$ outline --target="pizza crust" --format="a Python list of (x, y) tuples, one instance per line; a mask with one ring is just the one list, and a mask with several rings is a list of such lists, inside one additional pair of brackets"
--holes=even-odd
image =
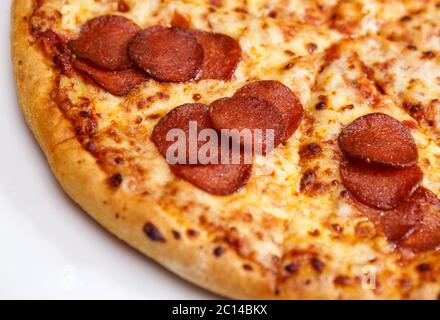
[[(96, 159), (86, 151), (77, 139), (71, 124), (50, 97), (57, 76), (54, 67), (35, 45), (29, 45), (34, 40), (30, 37), (28, 18), (32, 13), (34, 0), (14, 0), (12, 12), (13, 31), (12, 37), (13, 62), (20, 104), (27, 121), (46, 156), (55, 175), (63, 188), (84, 210), (114, 235), (183, 278), (197, 285), (225, 296), (240, 299), (362, 299), (401, 298), (396, 292), (364, 290), (360, 285), (348, 288), (335, 285), (332, 271), (316, 278), (312, 284), (308, 283), (308, 275), (303, 275), (285, 280), (280, 279), (280, 271), (266, 268), (240, 255), (237, 251), (226, 249), (220, 258), (214, 253), (218, 245), (214, 242), (209, 233), (197, 227), (199, 233), (197, 237), (189, 237), (184, 234), (193, 227), (193, 223), (186, 221), (166, 212), (151, 199), (120, 189), (116, 190), (109, 187), (108, 176), (97, 163)], [(434, 282), (419, 286), (410, 292), (409, 298), (429, 299), (438, 297), (439, 284)], [(144, 232), (145, 223), (152, 223), (161, 233), (166, 241), (154, 241), (148, 238)], [(439, 265), (438, 256), (428, 255), (426, 260), (431, 260), (436, 269)], [(181, 237), (177, 240), (172, 231), (178, 231)], [(396, 286), (396, 284), (386, 283), (385, 285)]]

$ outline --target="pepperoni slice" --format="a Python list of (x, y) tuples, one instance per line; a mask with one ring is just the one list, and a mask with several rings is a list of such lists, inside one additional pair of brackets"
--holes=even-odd
[(101, 67), (111, 70), (123, 70), (131, 68), (133, 64), (129, 57), (127, 49), (129, 43), (136, 34), (140, 31), (140, 27), (130, 20), (124, 17), (115, 15), (105, 15), (90, 20), (83, 25), (78, 38), (69, 42), (70, 49), (80, 58), (88, 60)]
[(124, 70), (120, 71), (109, 71), (98, 68), (91, 65), (83, 61), (79, 60), (75, 60), (74, 63), (75, 68), (86, 75), (93, 80), (107, 91), (112, 94), (118, 96), (125, 96), (135, 87), (140, 84), (147, 80), (146, 74), (140, 71), (133, 69)]
[(281, 112), (287, 129), (285, 135), (281, 140), (284, 144), (293, 134), (299, 126), (303, 116), (303, 107), (299, 100), (296, 96), (288, 87), (277, 81), (269, 80), (265, 80), (263, 81), (256, 81), (246, 85), (236, 92), (236, 96), (251, 96), (266, 100), (275, 105)]
[[(152, 139), (158, 148), (163, 157), (167, 158), (167, 152), (171, 146), (176, 142), (172, 141), (167, 141), (167, 134), (173, 129), (181, 129), (185, 133), (186, 141), (186, 154), (185, 159), (181, 159), (186, 163), (199, 164), (197, 154), (199, 148), (207, 142), (201, 141), (197, 141), (197, 148), (194, 150), (190, 149), (189, 143), (190, 139), (190, 122), (192, 121), (196, 122), (196, 130), (195, 137), (191, 137), (196, 140), (199, 132), (204, 129), (211, 128), (211, 124), (208, 113), (208, 107), (205, 105), (197, 103), (192, 103), (190, 104), (186, 104), (179, 106), (172, 110), (164, 117), (160, 120), (153, 130)], [(189, 162), (191, 159), (195, 159), (193, 161)], [(183, 163), (180, 160), (179, 158), (179, 163)]]
[(440, 201), (435, 194), (423, 187), (419, 187), (411, 196), (405, 199), (401, 205), (394, 209), (386, 212), (365, 207), (361, 204), (355, 203), (357, 207), (371, 219), (378, 229), (382, 231), (389, 241), (393, 242), (402, 247), (416, 251), (422, 251), (433, 250), (440, 245)]
[(348, 157), (365, 160), (392, 166), (408, 166), (416, 163), (418, 158), (417, 148), (414, 140), (408, 128), (395, 119), (387, 115), (379, 113), (373, 113), (361, 117), (354, 121), (341, 132), (338, 140), (340, 148)]
[(204, 60), (202, 68), (197, 80), (205, 79), (230, 80), (234, 73), (241, 59), (242, 55), (241, 48), (238, 42), (234, 39), (226, 35), (217, 33), (212, 33), (199, 30), (191, 30), (190, 32), (194, 35), (203, 48), (204, 52)]
[(247, 183), (252, 171), (252, 164), (244, 164), (243, 158), (239, 164), (235, 164), (231, 163), (227, 164), (192, 165), (172, 165), (171, 168), (174, 174), (180, 177), (203, 190), (214, 195), (229, 195), (237, 191)]
[[(235, 96), (231, 98), (223, 98), (216, 101), (210, 105), (209, 112), (213, 127), (219, 130), (224, 129), (231, 130), (236, 129), (241, 133), (239, 142), (243, 144), (251, 140), (254, 146), (261, 143), (263, 154), (272, 151), (270, 136), (267, 130), (273, 130), (273, 148), (279, 145), (285, 134), (286, 129), (282, 121), (282, 114), (274, 105), (265, 100), (253, 97), (241, 96)], [(260, 129), (261, 135), (258, 139), (255, 129)]]
[(174, 27), (155, 26), (140, 31), (134, 38), (129, 45), (129, 53), (134, 62), (144, 69), (154, 78), (161, 81), (174, 82), (184, 82), (195, 78), (198, 74), (203, 64), (204, 56), (203, 49), (196, 39), (190, 32), (180, 28)]
[(399, 209), (400, 217), (401, 220), (405, 220), (416, 221), (401, 239), (398, 245), (417, 251), (421, 251), (434, 250), (440, 246), (440, 200), (430, 191), (424, 188), (419, 188), (412, 197), (407, 200)]
[(418, 185), (422, 178), (422, 172), (417, 165), (401, 168), (393, 168), (374, 164), (370, 164), (357, 160), (350, 161), (341, 161), (340, 171), (343, 183), (347, 189), (358, 201), (374, 208), (386, 210), (394, 209), (407, 197), (409, 197)]

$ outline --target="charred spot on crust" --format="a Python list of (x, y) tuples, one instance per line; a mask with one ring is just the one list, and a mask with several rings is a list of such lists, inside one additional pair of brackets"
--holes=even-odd
[(174, 230), (172, 230), (173, 237), (177, 240), (179, 240), (181, 237), (180, 233), (178, 231)]
[(222, 256), (224, 252), (224, 248), (220, 247), (216, 247), (213, 251), (214, 255), (217, 257), (218, 257)]
[(166, 240), (162, 234), (156, 226), (150, 222), (148, 222), (144, 225), (143, 230), (144, 232), (150, 240), (158, 242), (165, 242)]
[(422, 53), (422, 58), (425, 59), (431, 59), (435, 57), (435, 53), (432, 51), (426, 51)]
[(188, 229), (187, 232), (186, 232), (189, 237), (194, 238), (198, 236), (199, 234), (196, 230), (190, 229)]
[(346, 276), (338, 275), (340, 276), (335, 277), (334, 282), (335, 285), (338, 286), (345, 286), (350, 284), (351, 282), (350, 278)]
[(123, 178), (122, 174), (118, 173), (115, 174), (109, 178), (109, 183), (111, 187), (116, 188), (120, 186), (123, 180)]
[(315, 105), (315, 109), (318, 110), (322, 110), (326, 108), (327, 107), (327, 103), (325, 101), (321, 101), (319, 102)]
[(313, 158), (320, 154), (322, 152), (322, 148), (319, 144), (313, 143), (312, 143), (305, 145), (301, 146), (300, 151), (299, 149), (299, 154), (301, 158), (308, 159)]
[(89, 113), (88, 111), (81, 111), (80, 114), (80, 116), (84, 118), (88, 118), (90, 114)]
[(310, 261), (312, 268), (319, 273), (321, 273), (323, 270), (325, 266), (325, 265), (321, 260), (316, 257), (312, 257)]
[(420, 264), (416, 267), (419, 272), (422, 273), (427, 273), (431, 271), (431, 266), (427, 263), (423, 263), (421, 264)]
[(289, 263), (291, 264), (287, 264), (284, 268), (285, 271), (290, 274), (296, 273), (299, 269), (299, 265), (296, 263)]
[(242, 245), (242, 240), (241, 242), (240, 237), (237, 228), (233, 227), (232, 227), (226, 232), (225, 239), (224, 239), (226, 242), (228, 244), (235, 249), (239, 249)]
[(249, 264), (244, 264), (243, 267), (244, 270), (248, 271), (252, 271), (253, 269), (253, 267)]

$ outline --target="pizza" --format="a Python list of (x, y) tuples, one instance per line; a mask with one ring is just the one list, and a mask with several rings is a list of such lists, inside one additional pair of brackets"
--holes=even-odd
[(113, 234), (185, 279), (226, 297), (257, 299), (440, 299), (440, 2), (436, 0), (246, 0), (15, 0), (13, 6), (13, 61), (20, 103), (25, 117), (62, 187), (83, 209)]

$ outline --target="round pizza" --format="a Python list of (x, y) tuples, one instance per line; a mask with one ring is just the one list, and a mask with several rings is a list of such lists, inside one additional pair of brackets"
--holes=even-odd
[(14, 0), (12, 46), (17, 89), (23, 112), (63, 189), (88, 213), (113, 234), (183, 278), (219, 294), (233, 298), (262, 299), (439, 299), (440, 295), (440, 4), (438, 0), (93, 0)]

